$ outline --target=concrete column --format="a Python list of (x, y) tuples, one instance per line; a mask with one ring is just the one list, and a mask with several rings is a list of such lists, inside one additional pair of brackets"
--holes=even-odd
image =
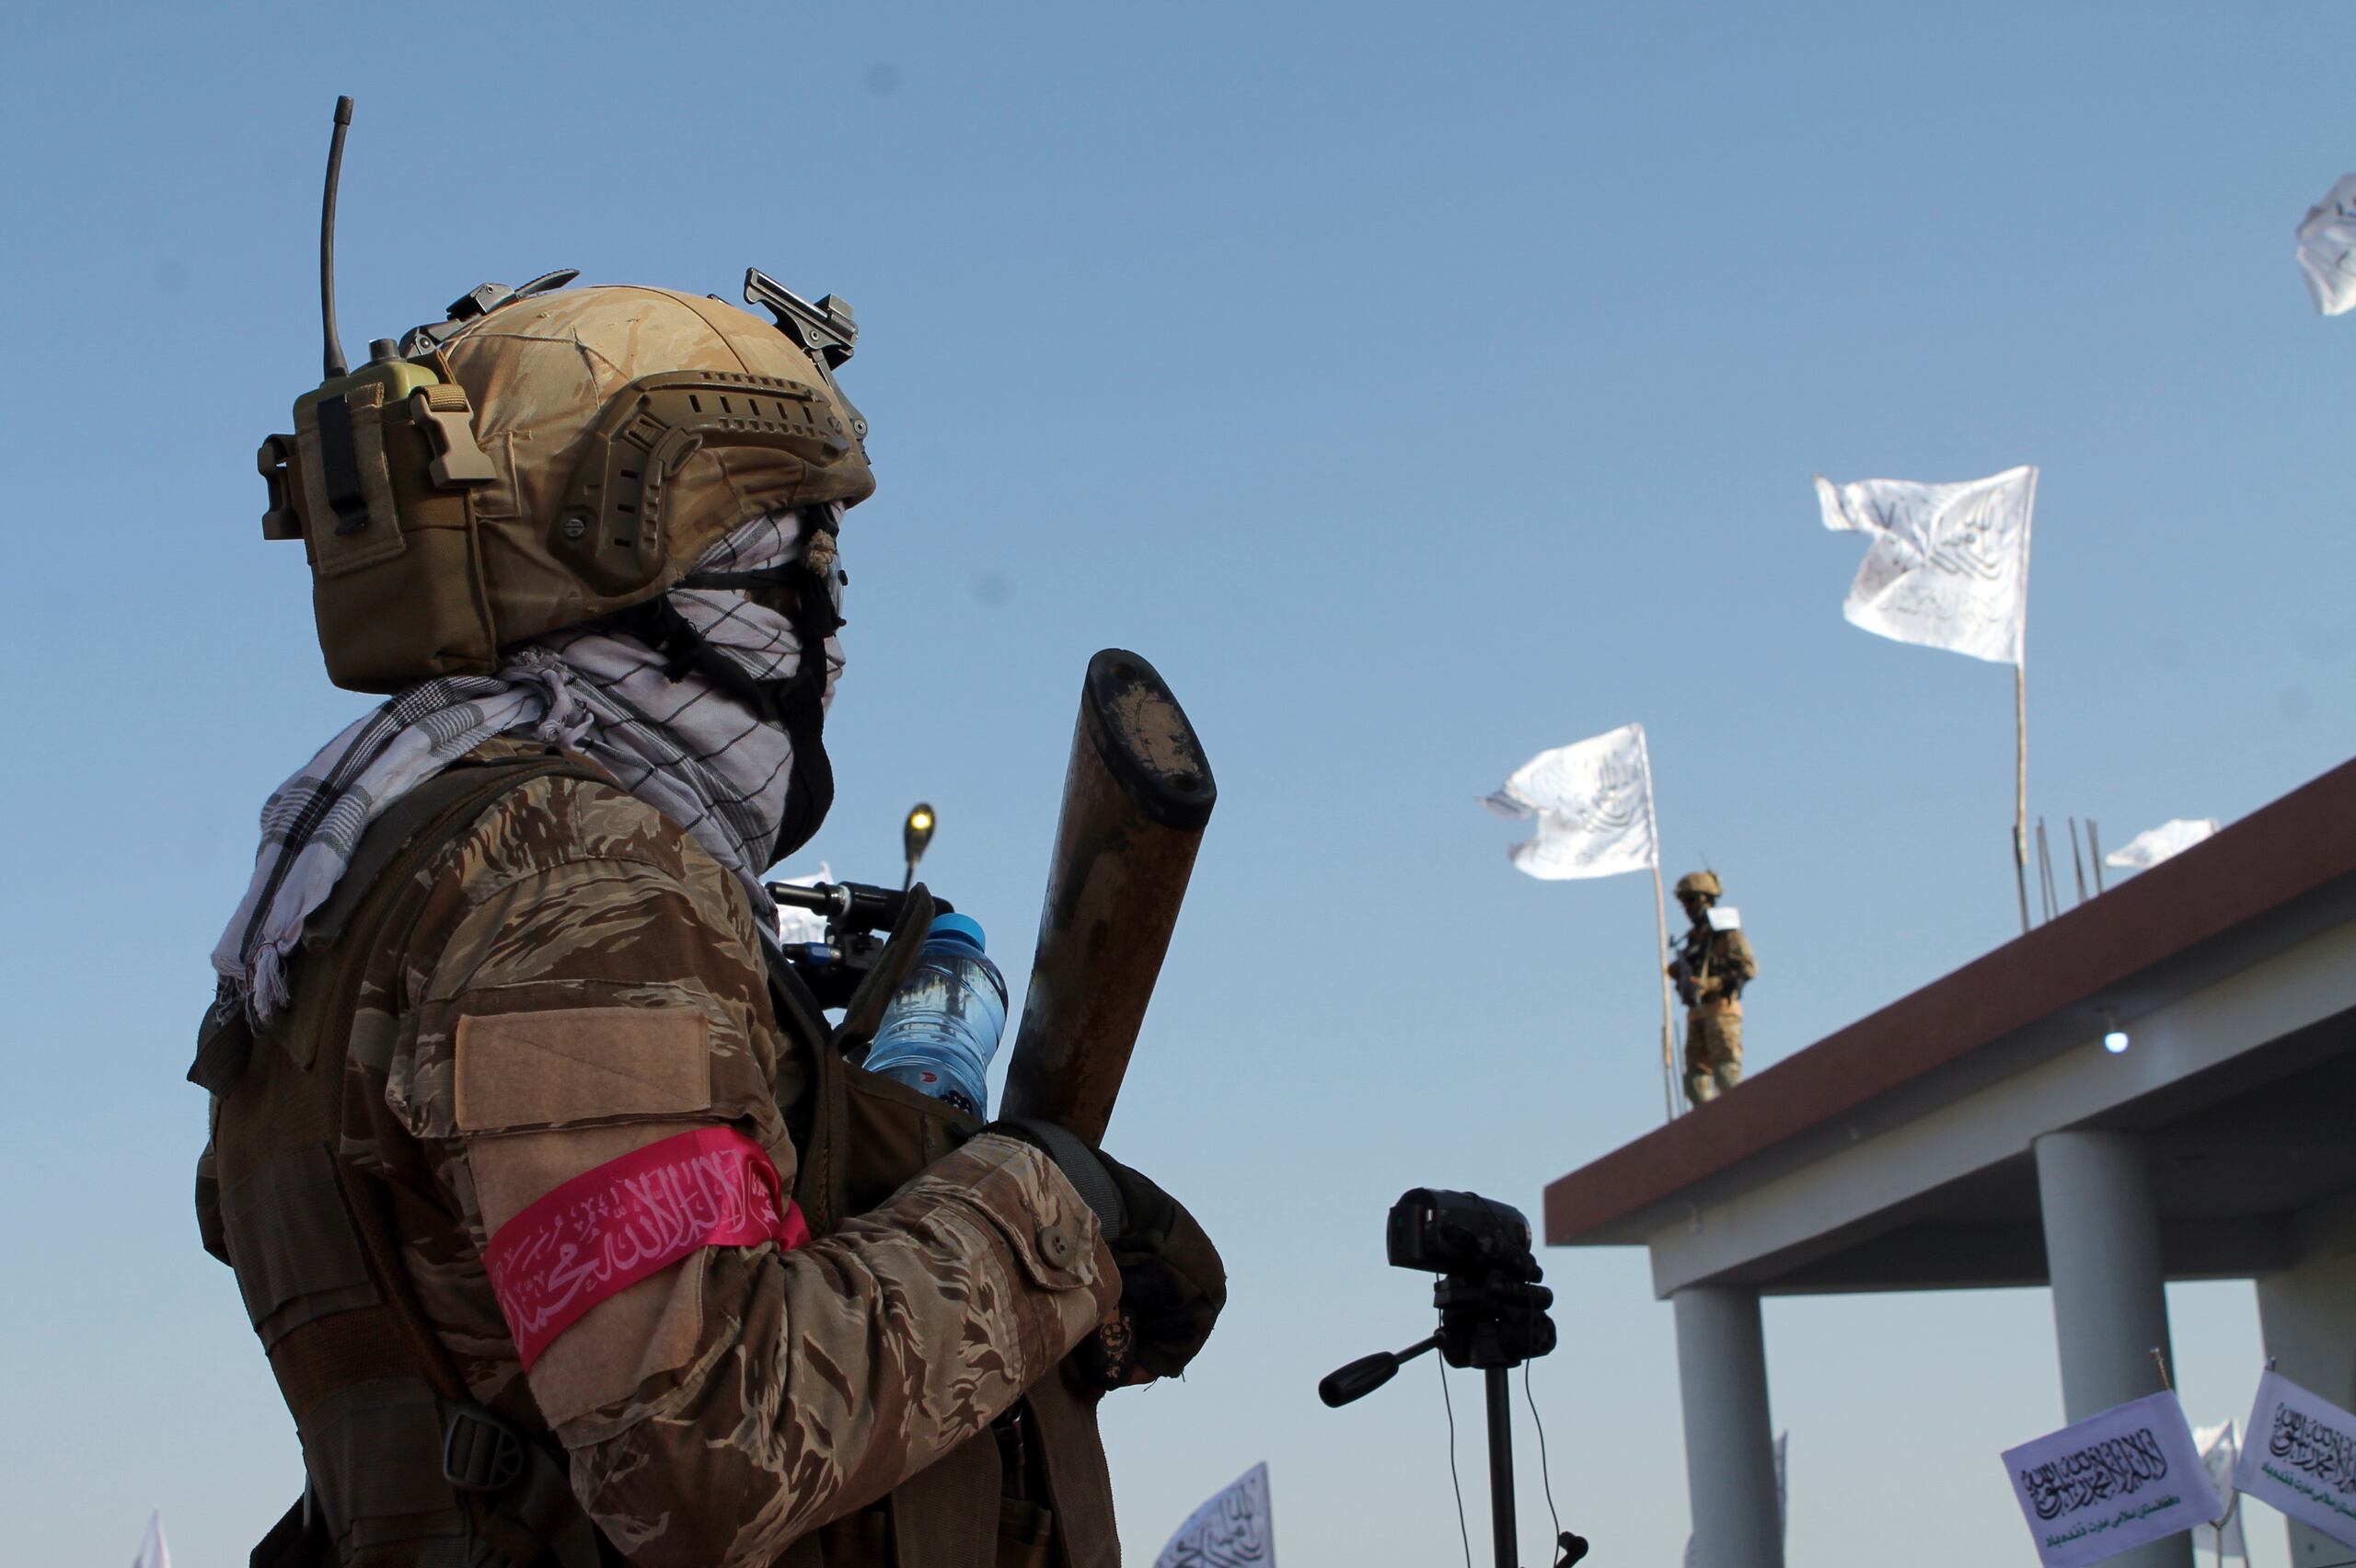
[[(2346, 1408), (2356, 1409), (2356, 1198), (2342, 1197), (2304, 1212), (2295, 1221), (2296, 1261), (2291, 1269), (2258, 1278), (2257, 1295), (2264, 1347), (2281, 1376)], [(2299, 1521), (2287, 1520), (2291, 1563), (2296, 1568), (2344, 1562), (2350, 1550)], [(2246, 1434), (2244, 1443), (2264, 1444), (2267, 1434)], [(2246, 1530), (2258, 1527), (2256, 1510), (2245, 1516)]]
[(1775, 1491), (1772, 1426), (1759, 1297), (1754, 1289), (1724, 1286), (1692, 1286), (1673, 1294), (1692, 1519), (1698, 1568), (1784, 1568), (1783, 1530)]
[[(2073, 1423), (2164, 1389), (2153, 1348), (2172, 1359), (2157, 1212), (2142, 1147), (2133, 1136), (2110, 1132), (2070, 1131), (2043, 1135), (2033, 1142), (2066, 1416)], [(2180, 1535), (2109, 1559), (2122, 1568), (2193, 1568), (2192, 1538)]]

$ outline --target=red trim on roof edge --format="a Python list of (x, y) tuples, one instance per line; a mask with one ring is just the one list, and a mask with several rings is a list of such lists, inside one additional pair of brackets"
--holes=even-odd
[(1546, 1243), (1563, 1246), (2109, 987), (2356, 870), (2356, 761), (2350, 761), (2226, 827), (2216, 836), (1758, 1073), (1732, 1091), (1550, 1183), (1543, 1196)]

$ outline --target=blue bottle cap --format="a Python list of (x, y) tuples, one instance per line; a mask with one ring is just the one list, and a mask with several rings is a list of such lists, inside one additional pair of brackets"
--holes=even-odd
[(977, 951), (987, 951), (983, 928), (976, 919), (962, 914), (949, 913), (936, 916), (929, 929), (929, 938), (949, 937), (968, 942)]

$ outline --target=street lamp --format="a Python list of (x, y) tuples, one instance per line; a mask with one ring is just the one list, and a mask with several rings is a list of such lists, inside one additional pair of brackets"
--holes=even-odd
[(906, 866), (902, 891), (906, 892), (913, 883), (915, 870), (932, 837), (937, 824), (935, 813), (929, 802), (919, 802), (910, 810), (905, 821), (903, 834)]

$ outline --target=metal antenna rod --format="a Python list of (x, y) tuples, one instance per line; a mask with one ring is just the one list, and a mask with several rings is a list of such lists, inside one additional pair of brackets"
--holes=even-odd
[(333, 379), (346, 375), (348, 367), (340, 341), (335, 302), (334, 231), (341, 165), (347, 131), (352, 120), (353, 101), (350, 96), (340, 96), (337, 101), (323, 198), (320, 246), (320, 283), (323, 323), (325, 378)]

